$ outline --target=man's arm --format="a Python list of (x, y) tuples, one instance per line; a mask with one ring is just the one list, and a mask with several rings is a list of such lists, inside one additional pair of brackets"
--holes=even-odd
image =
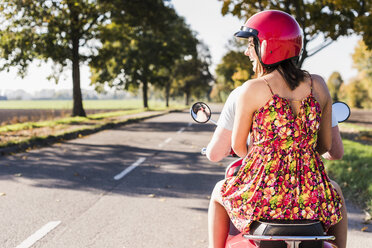
[(337, 126), (332, 127), (332, 145), (330, 150), (326, 153), (322, 155), (323, 157), (324, 158), (328, 160), (337, 160), (342, 159), (344, 152), (344, 150), (342, 141), (338, 126), (336, 125)]
[(231, 150), (231, 137), (232, 131), (224, 128), (220, 126), (217, 126), (212, 138), (207, 147), (206, 155), (209, 160), (213, 162), (217, 162), (221, 160), (225, 157), (229, 155)]
[(217, 123), (217, 128), (216, 128), (211, 140), (208, 144), (206, 154), (208, 159), (213, 162), (217, 162), (221, 160), (225, 157), (229, 155), (231, 150), (231, 141), (232, 131), (235, 113), (235, 102), (240, 90), (240, 86), (232, 91), (227, 99), (223, 108), (221, 114)]

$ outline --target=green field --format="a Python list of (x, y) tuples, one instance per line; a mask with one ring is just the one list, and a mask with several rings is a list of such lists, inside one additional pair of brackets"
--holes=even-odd
[[(0, 109), (72, 109), (73, 104), (71, 100), (8, 100), (4, 101), (0, 101)], [(132, 100), (87, 100), (83, 101), (83, 105), (84, 109), (135, 109), (142, 108), (143, 104), (142, 100), (138, 99), (139, 100), (134, 99)], [(165, 108), (165, 101), (155, 101), (149, 100), (149, 107), (152, 109)], [(170, 102), (171, 107), (176, 106), (182, 106), (179, 102)]]
[(329, 161), (325, 161), (325, 164), (330, 175), (341, 187), (346, 198), (356, 203), (366, 209), (372, 214), (372, 163), (371, 165), (372, 157), (372, 147), (369, 145), (364, 145), (354, 141), (344, 139), (343, 141), (345, 153), (342, 160)]

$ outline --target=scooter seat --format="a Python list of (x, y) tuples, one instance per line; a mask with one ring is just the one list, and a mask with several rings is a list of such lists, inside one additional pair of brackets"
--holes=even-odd
[(306, 220), (269, 220), (271, 221), (259, 220), (261, 221), (256, 221), (251, 224), (250, 231), (250, 235), (274, 236), (321, 236), (325, 235), (323, 227), (320, 221)]
[[(323, 236), (325, 235), (323, 227), (320, 221), (304, 220), (296, 220), (292, 221), (280, 220), (269, 220), (271, 221), (259, 220), (261, 221), (256, 221), (251, 224), (250, 233), (251, 235), (264, 236)], [(283, 241), (254, 241), (258, 248), (288, 248), (287, 244)], [(302, 248), (323, 248), (323, 241), (302, 241), (299, 247)]]
[[(284, 237), (293, 236), (300, 236), (302, 237), (307, 236), (311, 237), (318, 236), (325, 236), (324, 230), (322, 225), (320, 221), (306, 220), (295, 220), (291, 221), (287, 220), (260, 220), (252, 223), (250, 227), (250, 235), (259, 236), (286, 236)], [(274, 241), (254, 240), (256, 247), (261, 248), (287, 248), (288, 246), (285, 241)], [(323, 248), (323, 241), (315, 240), (309, 241), (302, 241), (299, 247), (302, 248)], [(234, 225), (230, 222), (230, 230), (229, 235), (234, 236), (239, 235), (240, 232), (236, 229)]]

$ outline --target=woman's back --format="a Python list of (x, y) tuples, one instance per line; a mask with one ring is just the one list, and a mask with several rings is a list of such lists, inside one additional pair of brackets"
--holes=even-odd
[[(252, 129), (253, 145), (262, 147), (268, 150), (280, 150), (280, 154), (300, 152), (313, 153), (315, 149), (321, 117), (321, 108), (319, 103), (313, 95), (313, 84), (312, 79), (306, 96), (304, 96), (299, 100), (290, 99), (294, 96), (282, 97), (274, 92), (268, 81), (264, 78), (268, 88), (270, 89), (271, 95), (269, 99), (264, 105), (254, 112)], [(296, 151), (296, 149), (301, 149), (301, 151)]]
[[(255, 108), (258, 109), (263, 106), (272, 96), (274, 94), (278, 95), (279, 97), (287, 99), (289, 101), (294, 113), (297, 115), (300, 105), (300, 101), (308, 96), (312, 92), (315, 98), (319, 103), (323, 110), (327, 100), (327, 93), (325, 90), (323, 85), (325, 84), (322, 78), (316, 75), (311, 75), (311, 78), (307, 77), (304, 81), (299, 83), (298, 87), (293, 90), (292, 91), (278, 71), (276, 71), (268, 75), (254, 80), (253, 84), (255, 84), (256, 88), (252, 94), (256, 96), (255, 103)], [(250, 99), (245, 99), (248, 101)], [(311, 87), (313, 88), (311, 91)]]
[(241, 156), (246, 156), (243, 154), (239, 154), (239, 149), (237, 149), (235, 143), (244, 148), (246, 138), (252, 127), (253, 119), (254, 114), (264, 106), (275, 96), (284, 100), (290, 109), (291, 115), (296, 117), (301, 109), (302, 101), (310, 95), (314, 98), (319, 105), (319, 111), (321, 115), (318, 138), (317, 151), (322, 154), (330, 149), (331, 143), (331, 98), (326, 85), (323, 79), (315, 74), (310, 77), (305, 77), (305, 81), (298, 83), (300, 84), (292, 91), (278, 71), (275, 71), (265, 76), (257, 79), (251, 80), (244, 84), (242, 94), (238, 100), (236, 112), (241, 114), (236, 116), (234, 123), (234, 128), (236, 135), (233, 134), (232, 140), (234, 151)]
[[(253, 134), (253, 146), (245, 158), (242, 167), (237, 176), (227, 179), (222, 188), (222, 196), (224, 205), (228, 210), (231, 219), (237, 228), (243, 232), (248, 232), (250, 224), (256, 220), (263, 219), (267, 220), (280, 219), (288, 220), (313, 219), (322, 221), (326, 228), (338, 221), (340, 217), (340, 198), (332, 186), (327, 176), (321, 159), (317, 151), (318, 147), (317, 143), (322, 121), (322, 107), (327, 110), (328, 99), (327, 94), (322, 92), (321, 84), (312, 82), (312, 78), (302, 83), (293, 91), (285, 87), (281, 81), (274, 76), (255, 80), (245, 89), (252, 91), (241, 94), (238, 106), (239, 110), (238, 118), (246, 118), (251, 115), (252, 126), (248, 125)], [(240, 128), (245, 126), (239, 123)]]

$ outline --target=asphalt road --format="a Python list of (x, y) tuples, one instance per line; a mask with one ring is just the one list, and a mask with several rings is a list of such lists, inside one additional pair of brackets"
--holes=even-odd
[[(208, 143), (214, 128), (212, 124), (202, 125), (193, 123), (187, 112), (167, 114), (138, 123), (100, 132), (89, 136), (25, 153), (0, 158), (0, 247), (8, 248), (43, 247), (79, 247), (118, 247), (123, 248), (156, 247), (207, 247), (207, 212), (209, 197), (215, 183), (223, 178), (224, 168), (232, 159), (226, 159), (221, 163), (213, 164), (200, 154), (200, 149)], [(370, 232), (361, 232), (363, 214), (357, 209), (351, 209), (349, 247), (372, 247), (372, 236)]]

